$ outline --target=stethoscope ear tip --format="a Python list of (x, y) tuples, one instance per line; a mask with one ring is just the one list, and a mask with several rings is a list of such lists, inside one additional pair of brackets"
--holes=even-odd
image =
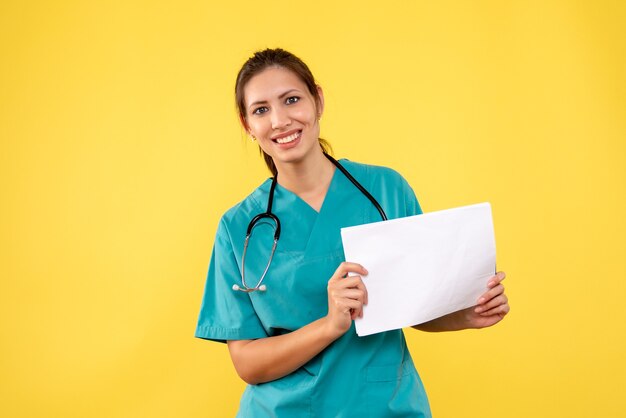
[(236, 284), (235, 283), (232, 287), (233, 290), (236, 291), (240, 290), (240, 287)]
[(266, 285), (262, 285), (257, 288), (261, 291), (266, 291)]

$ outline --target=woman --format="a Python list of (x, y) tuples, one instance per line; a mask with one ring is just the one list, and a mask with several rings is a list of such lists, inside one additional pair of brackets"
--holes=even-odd
[[(402, 329), (362, 337), (356, 335), (352, 320), (363, 315), (362, 308), (367, 302), (367, 290), (361, 277), (367, 275), (366, 266), (344, 261), (339, 228), (381, 220), (381, 215), (371, 200), (344, 174), (327, 154), (327, 143), (319, 138), (320, 122), (324, 107), (323, 93), (305, 64), (295, 56), (281, 49), (259, 51), (245, 63), (237, 76), (236, 101), (242, 126), (258, 144), (274, 177), (265, 181), (245, 199), (224, 214), (218, 228), (196, 333), (197, 337), (226, 342), (237, 373), (248, 385), (241, 399), (239, 417), (354, 417), (431, 416), (425, 391), (407, 348)], [(420, 214), (420, 206), (409, 184), (394, 170), (341, 160), (341, 165), (379, 202), (389, 219)], [(446, 331), (490, 326), (500, 321), (510, 310), (502, 285), (503, 273), (498, 273), (489, 282), (477, 306), (413, 327), (428, 331)], [(280, 220), (281, 233), (272, 258), (271, 250), (274, 243), (274, 221), (264, 217), (255, 226), (244, 256), (244, 243), (249, 223), (257, 214), (270, 211)]]

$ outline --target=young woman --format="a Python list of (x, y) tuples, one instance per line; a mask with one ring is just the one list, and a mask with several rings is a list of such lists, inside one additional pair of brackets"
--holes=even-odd
[[(356, 335), (352, 321), (361, 315), (369, 296), (361, 276), (367, 276), (367, 267), (344, 261), (339, 228), (382, 220), (383, 212), (390, 219), (420, 214), (420, 206), (410, 186), (398, 173), (390, 169), (356, 163), (344, 159), (337, 162), (327, 154), (328, 144), (319, 137), (324, 101), (323, 93), (306, 65), (292, 54), (280, 49), (268, 49), (257, 53), (246, 62), (238, 74), (235, 91), (240, 120), (247, 133), (257, 142), (273, 175), (241, 202), (226, 212), (219, 223), (196, 332), (197, 337), (227, 343), (236, 372), (248, 385), (241, 399), (239, 417), (361, 417), (431, 416), (426, 393), (407, 348), (402, 329), (362, 337)], [(499, 272), (486, 285), (486, 291), (475, 306), (414, 327), (426, 331), (443, 331), (487, 327), (499, 322), (510, 310), (501, 282), (505, 273)], [(252, 225), (252, 219), (265, 213)]]

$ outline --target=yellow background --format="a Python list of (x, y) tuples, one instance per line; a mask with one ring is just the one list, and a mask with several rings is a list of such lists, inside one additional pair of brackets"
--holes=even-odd
[(254, 145), (247, 142), (237, 123), (232, 96), (235, 75), (241, 64), (258, 48), (282, 46), (307, 61), (326, 93), (326, 109), (321, 134), (332, 143), (337, 157), (395, 168), (409, 180), (426, 212), (490, 200), (494, 212), (499, 268), (505, 270), (512, 311), (503, 324), (487, 330), (440, 334), (407, 331), (411, 351), (427, 388), (435, 417), (624, 417), (626, 254), (626, 3), (622, 1), (426, 1), (220, 2), (198, 1), (3, 1), (0, 5), (0, 184), (1, 188), (0, 223), (0, 417), (201, 417), (234, 415), (244, 385), (235, 374), (225, 346), (192, 338), (218, 218), (268, 176)]

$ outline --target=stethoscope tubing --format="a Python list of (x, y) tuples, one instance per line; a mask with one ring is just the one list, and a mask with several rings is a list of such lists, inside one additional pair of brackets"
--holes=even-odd
[[(242, 257), (242, 282), (243, 288), (236, 284), (232, 286), (233, 290), (249, 293), (256, 291), (266, 291), (266, 285), (262, 284), (266, 276), (274, 256), (278, 241), (280, 237), (281, 229), (280, 221), (278, 217), (272, 213), (272, 207), (275, 189), (277, 182), (277, 173), (273, 178), (269, 194), (267, 208), (266, 212), (259, 214), (252, 218), (247, 228)], [(251, 288), (247, 286), (245, 279), (245, 260), (249, 242), (254, 227), (261, 219), (270, 219), (274, 224), (274, 239), (270, 255), (269, 260), (256, 286)], [(378, 211), (383, 221), (388, 219), (385, 212), (375, 198), (335, 159), (328, 154), (324, 152), (324, 154), (351, 182), (364, 195), (368, 198)]]
[(370, 201), (375, 207), (378, 211), (383, 221), (388, 220), (386, 214), (380, 205), (374, 197), (353, 177), (339, 162), (332, 157), (326, 153), (323, 154), (346, 176)]

